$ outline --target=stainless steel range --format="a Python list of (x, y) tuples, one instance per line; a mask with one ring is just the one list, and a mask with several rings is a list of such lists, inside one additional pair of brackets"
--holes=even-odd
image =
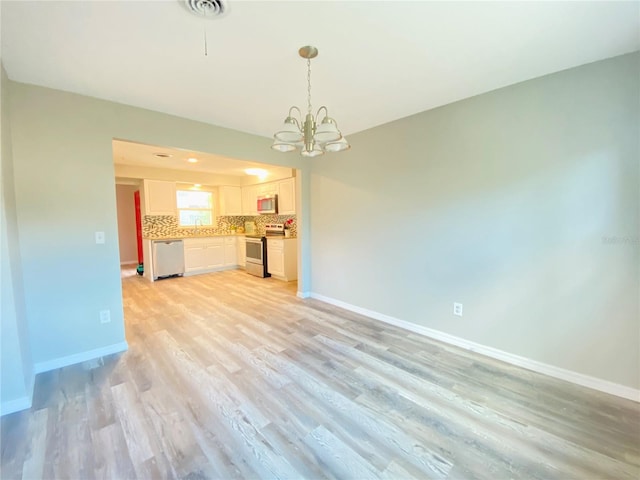
[(271, 275), (267, 271), (266, 237), (262, 236), (246, 236), (246, 272), (259, 277), (267, 277)]
[(268, 277), (272, 276), (268, 272), (268, 265), (266, 241), (267, 237), (284, 237), (284, 224), (265, 224), (265, 236), (255, 235), (246, 235), (246, 269), (247, 273), (260, 277)]

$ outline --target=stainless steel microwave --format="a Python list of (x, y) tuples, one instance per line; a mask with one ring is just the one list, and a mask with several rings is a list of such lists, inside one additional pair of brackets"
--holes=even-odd
[(274, 195), (269, 195), (259, 196), (257, 199), (257, 210), (259, 214), (278, 214), (278, 200), (277, 195), (273, 194)]

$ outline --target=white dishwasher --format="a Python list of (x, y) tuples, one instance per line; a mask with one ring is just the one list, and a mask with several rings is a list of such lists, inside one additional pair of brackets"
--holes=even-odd
[(158, 278), (184, 274), (184, 249), (182, 240), (155, 240), (153, 243), (153, 276), (155, 281)]

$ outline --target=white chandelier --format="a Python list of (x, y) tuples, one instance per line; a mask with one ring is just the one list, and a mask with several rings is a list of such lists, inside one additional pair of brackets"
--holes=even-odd
[[(318, 49), (312, 46), (305, 46), (300, 48), (298, 52), (301, 57), (307, 59), (308, 110), (303, 122), (301, 110), (295, 106), (291, 107), (282, 127), (274, 136), (273, 149), (282, 152), (290, 152), (300, 147), (302, 156), (311, 157), (322, 155), (326, 152), (337, 152), (349, 149), (350, 145), (338, 129), (336, 121), (328, 115), (328, 109), (324, 106), (320, 107), (315, 116), (312, 114), (311, 95), (311, 59), (318, 55)], [(297, 111), (297, 117), (292, 115)]]

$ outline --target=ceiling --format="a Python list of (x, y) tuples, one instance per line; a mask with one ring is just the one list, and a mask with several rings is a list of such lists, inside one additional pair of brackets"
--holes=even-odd
[[(640, 49), (640, 2), (477, 2), (329, 1), (228, 1), (228, 14), (218, 19), (201, 19), (187, 12), (180, 0), (152, 1), (2, 1), (2, 61), (11, 79), (101, 98), (270, 137), (284, 119), (290, 105), (306, 106), (306, 65), (296, 52), (301, 45), (317, 45), (320, 55), (312, 61), (312, 99), (315, 109), (325, 104), (343, 132), (349, 134), (448, 103), (542, 75)], [(207, 36), (208, 56), (204, 55), (204, 32)]]
[[(136, 166), (209, 173), (228, 176), (236, 176), (247, 177), (245, 169), (252, 168), (260, 168), (266, 170), (272, 176), (291, 176), (291, 168), (279, 167), (259, 163), (228, 158), (208, 153), (156, 146), (120, 140), (114, 140), (112, 144), (114, 163), (118, 165), (129, 165)], [(194, 163), (188, 162), (188, 158), (194, 158), (198, 161)], [(155, 154), (169, 155), (169, 157), (160, 157)]]

